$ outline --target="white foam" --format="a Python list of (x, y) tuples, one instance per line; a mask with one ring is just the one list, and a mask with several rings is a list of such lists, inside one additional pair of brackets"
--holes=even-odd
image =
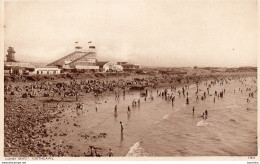
[(205, 120), (202, 120), (198, 122), (196, 126), (214, 126), (214, 125), (210, 123)]
[(163, 120), (169, 118), (170, 114), (168, 114), (164, 116), (163, 119)]
[(241, 107), (235, 104), (225, 107), (228, 109), (238, 108)]
[(136, 142), (130, 149), (126, 156), (129, 157), (139, 157), (148, 156), (149, 154), (145, 152), (145, 150), (140, 146), (140, 142)]
[[(168, 119), (170, 115), (171, 114), (169, 114), (165, 115), (162, 119), (163, 120)], [(160, 122), (161, 121), (155, 121), (157, 122), (153, 122), (156, 124)]]

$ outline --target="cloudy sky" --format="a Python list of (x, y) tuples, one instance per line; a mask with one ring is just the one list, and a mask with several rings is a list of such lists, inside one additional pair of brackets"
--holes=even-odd
[(29, 62), (48, 63), (60, 58), (74, 51), (75, 41), (78, 41), (80, 46), (87, 48), (88, 41), (92, 41), (92, 45), (96, 46), (97, 55), (99, 60), (126, 61), (143, 65), (154, 66), (219, 66), (224, 67), (257, 66), (256, 27), (256, 19), (257, 9), (256, 0), (151, 0), (69, 0), (57, 0), (39, 1), (4, 1), (4, 21), (5, 25), (4, 34), (4, 42), (5, 54), (9, 45), (15, 47), (17, 60)]

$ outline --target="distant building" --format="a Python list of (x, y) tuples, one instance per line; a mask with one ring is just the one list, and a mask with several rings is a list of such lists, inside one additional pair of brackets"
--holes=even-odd
[(127, 64), (127, 62), (117, 62), (118, 65), (122, 65)]
[(140, 69), (140, 65), (136, 64), (132, 64), (125, 62), (117, 62), (118, 64), (122, 66), (124, 71), (134, 71), (138, 69)]
[(15, 59), (15, 52), (13, 47), (9, 47), (7, 51), (9, 53), (6, 55), (7, 59), (6, 61), (9, 62), (17, 62)]
[(18, 62), (4, 62), (5, 67), (6, 66), (13, 67), (20, 67), (29, 68), (33, 68), (36, 66), (31, 63), (27, 62), (20, 62), (16, 61)]
[(106, 62), (97, 62), (97, 66), (99, 66), (100, 73), (101, 72), (118, 72), (123, 71), (123, 67), (120, 65), (115, 64), (117, 63), (112, 62), (108, 62), (104, 61)]
[(117, 65), (117, 64), (113, 62), (110, 62), (106, 63), (103, 67), (105, 72), (110, 72), (108, 71), (117, 72), (123, 71), (123, 67), (121, 65)]
[(34, 68), (34, 65), (30, 64), (32, 63), (26, 62), (20, 62), (16, 60), (15, 59), (15, 52), (13, 47), (9, 47), (7, 50), (8, 54), (6, 55), (7, 59), (6, 60), (4, 63), (4, 74), (7, 75), (22, 75), (25, 71), (27, 69)]
[(53, 66), (41, 66), (43, 67), (39, 67), (33, 68), (35, 69), (31, 72), (29, 73), (32, 74), (59, 74), (61, 73), (61, 69), (57, 68), (59, 67)]
[(15, 75), (13, 74), (18, 75), (24, 74), (23, 73), (25, 69), (25, 68), (14, 66), (8, 66), (4, 65), (4, 75)]
[(50, 66), (56, 66), (65, 70), (79, 69), (90, 70), (98, 70), (99, 68), (100, 67), (96, 66), (97, 59), (96, 58), (96, 52), (88, 52), (76, 51), (72, 53), (49, 64), (47, 65)]
[(99, 71), (102, 72), (104, 72), (105, 71), (103, 66), (107, 63), (109, 62), (107, 61), (99, 61), (96, 63), (96, 67), (97, 65), (99, 67)]

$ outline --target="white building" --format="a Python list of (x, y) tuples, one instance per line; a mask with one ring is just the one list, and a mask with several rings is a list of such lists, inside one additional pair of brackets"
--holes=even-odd
[(110, 71), (114, 71), (118, 72), (123, 71), (123, 67), (120, 65), (115, 64), (117, 63), (112, 62), (108, 62), (104, 64), (103, 67), (103, 71), (106, 72)]
[(41, 66), (43, 67), (38, 67), (34, 68), (34, 71), (32, 72), (29, 73), (31, 74), (60, 74), (60, 69), (58, 67), (54, 66)]
[(100, 73), (101, 72), (118, 72), (123, 71), (123, 67), (120, 65), (115, 64), (117, 63), (111, 62), (103, 61), (101, 62), (97, 62), (97, 66), (99, 66)]

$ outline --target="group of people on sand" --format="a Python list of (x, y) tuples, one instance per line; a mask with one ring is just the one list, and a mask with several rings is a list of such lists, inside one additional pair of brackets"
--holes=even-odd
[[(154, 86), (153, 82), (148, 79), (144, 79), (138, 81), (134, 79), (130, 80), (127, 80), (121, 79), (109, 81), (101, 80), (82, 80), (80, 81), (72, 80), (68, 82), (55, 82), (53, 81), (49, 82), (37, 81), (33, 83), (24, 85), (22, 86), (14, 86), (11, 84), (5, 84), (4, 89), (4, 93), (8, 95), (8, 92), (12, 92), (14, 94), (15, 92), (19, 92), (23, 94), (32, 95), (31, 97), (37, 97), (41, 96), (45, 97), (60, 98), (60, 101), (63, 101), (66, 97), (70, 97), (74, 96), (77, 100), (78, 98), (80, 93), (89, 93), (93, 92), (95, 97), (97, 97), (106, 91), (114, 91), (118, 89), (123, 89), (123, 97), (125, 94), (125, 89), (130, 88), (134, 85), (145, 85), (145, 87)], [(116, 94), (116, 99), (119, 99), (119, 94)], [(142, 83), (142, 81), (147, 81), (147, 83)]]

